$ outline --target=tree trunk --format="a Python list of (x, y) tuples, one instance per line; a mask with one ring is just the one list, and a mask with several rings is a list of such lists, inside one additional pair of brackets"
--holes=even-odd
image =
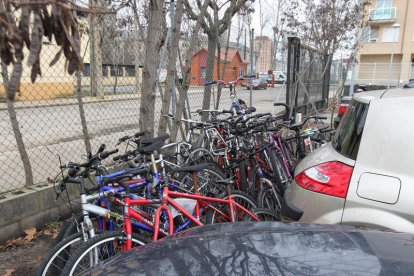
[(77, 79), (77, 93), (76, 93), (80, 116), (82, 129), (86, 152), (87, 154), (92, 152), (91, 148), (90, 137), (88, 131), (86, 118), (82, 99), (81, 92), (81, 72), (77, 71), (76, 75)]
[(153, 0), (149, 2), (149, 7), (148, 30), (146, 41), (146, 47), (144, 65), (142, 72), (143, 77), (141, 99), (139, 123), (140, 129), (142, 131), (148, 131), (150, 137), (154, 136), (155, 103), (156, 95), (156, 84), (157, 70), (159, 63), (159, 53), (163, 44), (162, 37), (162, 29), (164, 24), (160, 24), (160, 20), (165, 20), (163, 14), (164, 0)]
[(182, 18), (183, 8), (183, 4), (181, 0), (178, 0), (176, 4), (176, 8), (174, 20), (174, 26), (172, 30), (172, 36), (169, 45), (167, 72), (166, 82), (166, 86), (163, 97), (162, 102), (162, 106), (159, 126), (158, 133), (159, 135), (165, 133), (166, 131), (167, 118), (164, 117), (164, 115), (168, 115), (170, 107), (172, 93), (175, 88), (175, 78), (177, 74), (176, 63), (178, 52), (178, 47), (180, 36), (181, 35), (180, 30)]
[[(90, 21), (90, 31), (91, 29), (90, 38), (91, 38), (90, 51), (91, 64), (90, 69), (91, 95), (96, 97), (103, 98), (104, 96), (104, 89), (102, 79), (102, 56), (101, 45), (100, 41), (101, 37), (100, 33), (101, 27), (99, 21), (100, 21), (97, 14), (91, 14)], [(97, 8), (102, 7), (102, 0), (95, 1), (91, 0), (91, 8)]]
[(185, 111), (184, 109), (185, 101), (187, 98), (187, 94), (189, 87), (191, 75), (191, 64), (195, 46), (196, 45), (197, 37), (201, 27), (201, 22), (208, 8), (209, 0), (205, 0), (201, 9), (200, 8), (200, 13), (195, 26), (194, 26), (190, 41), (190, 44), (186, 53), (185, 63), (184, 66), (185, 70), (183, 70), (182, 75), (183, 80), (181, 84), (177, 86), (179, 93), (179, 99), (177, 103), (177, 110), (176, 117), (173, 124), (171, 134), (171, 140), (175, 141), (177, 137), (178, 131), (180, 127), (181, 122), (180, 121), (181, 117)]
[[(226, 62), (228, 57), (229, 46), (230, 40), (231, 27), (230, 23), (232, 22), (228, 22), (229, 26), (227, 35), (225, 52), (223, 68), (221, 78), (223, 81), (225, 77), (225, 71), (226, 73), (228, 63)], [(215, 109), (218, 109), (220, 104), (221, 94), (222, 90), (222, 86), (219, 86), (218, 88), (217, 95), (217, 99)], [(231, 16), (230, 19), (231, 21)], [(219, 74), (218, 75), (219, 77)]]
[[(212, 34), (213, 35), (208, 35), (208, 50), (207, 57), (206, 80), (207, 82), (212, 80), (215, 60), (215, 53), (218, 39), (218, 35)], [(202, 109), (208, 109), (210, 108), (211, 96), (211, 86), (205, 86), (204, 93)], [(203, 113), (202, 118), (203, 122), (204, 121), (208, 120), (208, 113)]]
[[(6, 96), (6, 100), (7, 108), (14, 135), (19, 153), (23, 164), (25, 175), (25, 187), (29, 187), (33, 185), (34, 181), (33, 180), (33, 175), (30, 160), (27, 153), (22, 135), (20, 129), (15, 108), (14, 105), (14, 101), (8, 96)], [(2, 61), (1, 63), (3, 83), (6, 90), (10, 89), (9, 85), (9, 81), (7, 69), (7, 65)], [(21, 66), (21, 60), (19, 64), (15, 64), (15, 66)], [(10, 91), (8, 91), (7, 95), (11, 95)]]

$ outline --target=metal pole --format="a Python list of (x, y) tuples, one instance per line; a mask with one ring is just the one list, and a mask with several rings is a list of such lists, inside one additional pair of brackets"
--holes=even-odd
[[(390, 84), (391, 73), (393, 61), (394, 49), (395, 51), (394, 46), (395, 45), (393, 45), (391, 53), (390, 62), (388, 76), (387, 90), (388, 88), (389, 90)], [(395, 35), (394, 33), (394, 37), (395, 39)]]
[(244, 60), (246, 60), (247, 44), (247, 31), (248, 30), (244, 29)]
[(378, 63), (374, 63), (373, 77), (372, 82), (373, 80), (373, 84), (375, 84), (375, 80), (376, 70), (376, 64)]
[[(253, 63), (254, 63), (253, 57), (254, 45), (254, 28), (252, 28), (251, 31), (251, 37), (250, 58), (251, 62), (250, 67), (250, 74), (253, 74), (254, 72), (254, 67)], [(250, 106), (252, 106), (253, 99), (252, 94), (252, 80), (250, 77)]]
[[(356, 60), (359, 48), (357, 46), (357, 50), (354, 55), (352, 61), (352, 74), (350, 87), (349, 92), (349, 96), (352, 96), (354, 92), (355, 79), (356, 71)], [(359, 24), (358, 27), (356, 30), (354, 41), (356, 46), (357, 45), (359, 37), (359, 34), (361, 30), (361, 26)], [(362, 0), (359, 0), (358, 3), (362, 5)]]
[[(176, 91), (176, 85), (175, 87), (176, 79), (176, 75), (174, 75), (173, 78), (173, 84), (171, 96), (172, 115), (175, 117), (176, 115), (176, 106), (177, 102)], [(174, 0), (171, 0), (170, 6), (170, 10), (171, 24), (169, 32), (170, 32), (170, 40), (172, 39), (171, 36), (173, 35), (171, 34), (175, 23), (175, 5)], [(178, 52), (178, 55), (180, 55), (180, 52)]]
[(393, 46), (391, 51), (390, 66), (389, 64), (388, 80), (387, 89), (389, 89), (390, 85), (391, 73), (393, 62), (393, 58), (395, 50), (396, 44), (398, 44), (398, 41), (396, 41), (396, 36), (397, 30), (400, 26), (400, 25), (396, 23), (392, 26), (393, 32)]

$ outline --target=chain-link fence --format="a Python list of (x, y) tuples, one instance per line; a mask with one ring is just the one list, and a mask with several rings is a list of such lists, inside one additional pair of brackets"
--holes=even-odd
[(357, 71), (357, 76), (356, 83), (375, 85), (386, 85), (397, 86), (402, 84), (410, 79), (414, 79), (414, 63), (406, 63), (396, 62), (392, 63), (362, 63), (358, 64)]
[(291, 108), (293, 112), (299, 112), (305, 115), (314, 113), (323, 108), (325, 105), (329, 95), (330, 75), (330, 65), (326, 63), (329, 61), (328, 56), (320, 51), (300, 43), (300, 38), (292, 37), (288, 39), (287, 85), (286, 94), (287, 103)]
[[(117, 26), (117, 19), (110, 15), (97, 15), (93, 18), (79, 15), (78, 19), (82, 28), (81, 47), (81, 55), (84, 61), (83, 71), (74, 77), (65, 72), (65, 62), (63, 58), (51, 67), (49, 65), (60, 49), (54, 42), (44, 42), (41, 54), (41, 66), (42, 76), (34, 83), (30, 83), (30, 68), (24, 67), (20, 88), (14, 103), (14, 107), (33, 176), (33, 181), (27, 181), (22, 159), (19, 151), (11, 121), (12, 113), (5, 100), (4, 78), (0, 84), (0, 140), (0, 194), (33, 185), (44, 185), (59, 173), (59, 156), (62, 162), (80, 161), (87, 151), (87, 146), (89, 142), (93, 153), (104, 142), (110, 149), (121, 136), (136, 132), (139, 127), (139, 114), (141, 99), (142, 72), (144, 51), (144, 42), (136, 29)], [(200, 36), (192, 62), (190, 84), (185, 105), (186, 109), (184, 117), (194, 116), (192, 112), (202, 107), (204, 92), (204, 82), (207, 60), (206, 52), (207, 40)], [(223, 46), (222, 53), (216, 55), (213, 78), (231, 80), (247, 72), (247, 64), (236, 49), (231, 49), (225, 56)], [(159, 79), (155, 107), (155, 130), (157, 133), (162, 103), (161, 96), (165, 87), (166, 64), (159, 68)], [(227, 88), (223, 88), (220, 99), (216, 88), (213, 92), (210, 106), (229, 109), (231, 102)], [(180, 40), (179, 59), (184, 60), (188, 44), (188, 37), (184, 37)], [(176, 88), (170, 110), (174, 112), (174, 104), (179, 101), (179, 94)], [(177, 77), (181, 74), (182, 63), (177, 61)], [(11, 67), (1, 73), (10, 77)]]

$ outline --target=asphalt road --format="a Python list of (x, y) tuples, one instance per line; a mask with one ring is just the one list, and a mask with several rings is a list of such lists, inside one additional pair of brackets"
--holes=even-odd
[[(63, 106), (46, 106), (16, 109), (19, 123), (32, 166), (35, 183), (45, 183), (48, 178), (53, 178), (58, 172), (58, 154), (64, 163), (71, 161), (80, 161), (85, 151), (79, 113), (77, 105), (67, 105)], [(88, 130), (92, 138), (92, 148), (96, 150), (102, 142), (107, 144), (108, 148), (113, 148), (118, 138), (124, 135), (134, 133), (138, 128), (140, 98), (129, 99), (90, 103), (84, 105), (88, 126)], [(17, 149), (7, 110), (0, 110), (0, 193), (22, 187), (25, 181), (23, 167)], [(253, 104), (259, 112), (271, 112), (273, 108), (272, 103), (276, 100), (285, 101), (285, 90), (279, 86), (265, 90), (253, 90)], [(203, 95), (201, 89), (189, 93), (190, 108), (194, 111), (201, 108)], [(229, 109), (231, 101), (228, 89), (223, 89), (219, 108)], [(250, 91), (238, 89), (237, 93), (238, 97), (249, 103)], [(161, 105), (158, 98), (155, 113), (159, 114)]]

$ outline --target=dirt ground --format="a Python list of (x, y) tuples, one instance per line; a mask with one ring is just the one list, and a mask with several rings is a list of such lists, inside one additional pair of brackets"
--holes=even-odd
[(5, 243), (0, 245), (0, 275), (6, 276), (15, 275), (25, 275), (23, 276), (35, 275), (36, 270), (55, 243), (55, 239), (61, 227), (61, 223), (54, 225), (49, 225), (38, 231), (34, 228), (28, 229), (26, 231), (26, 236), (11, 240)]

